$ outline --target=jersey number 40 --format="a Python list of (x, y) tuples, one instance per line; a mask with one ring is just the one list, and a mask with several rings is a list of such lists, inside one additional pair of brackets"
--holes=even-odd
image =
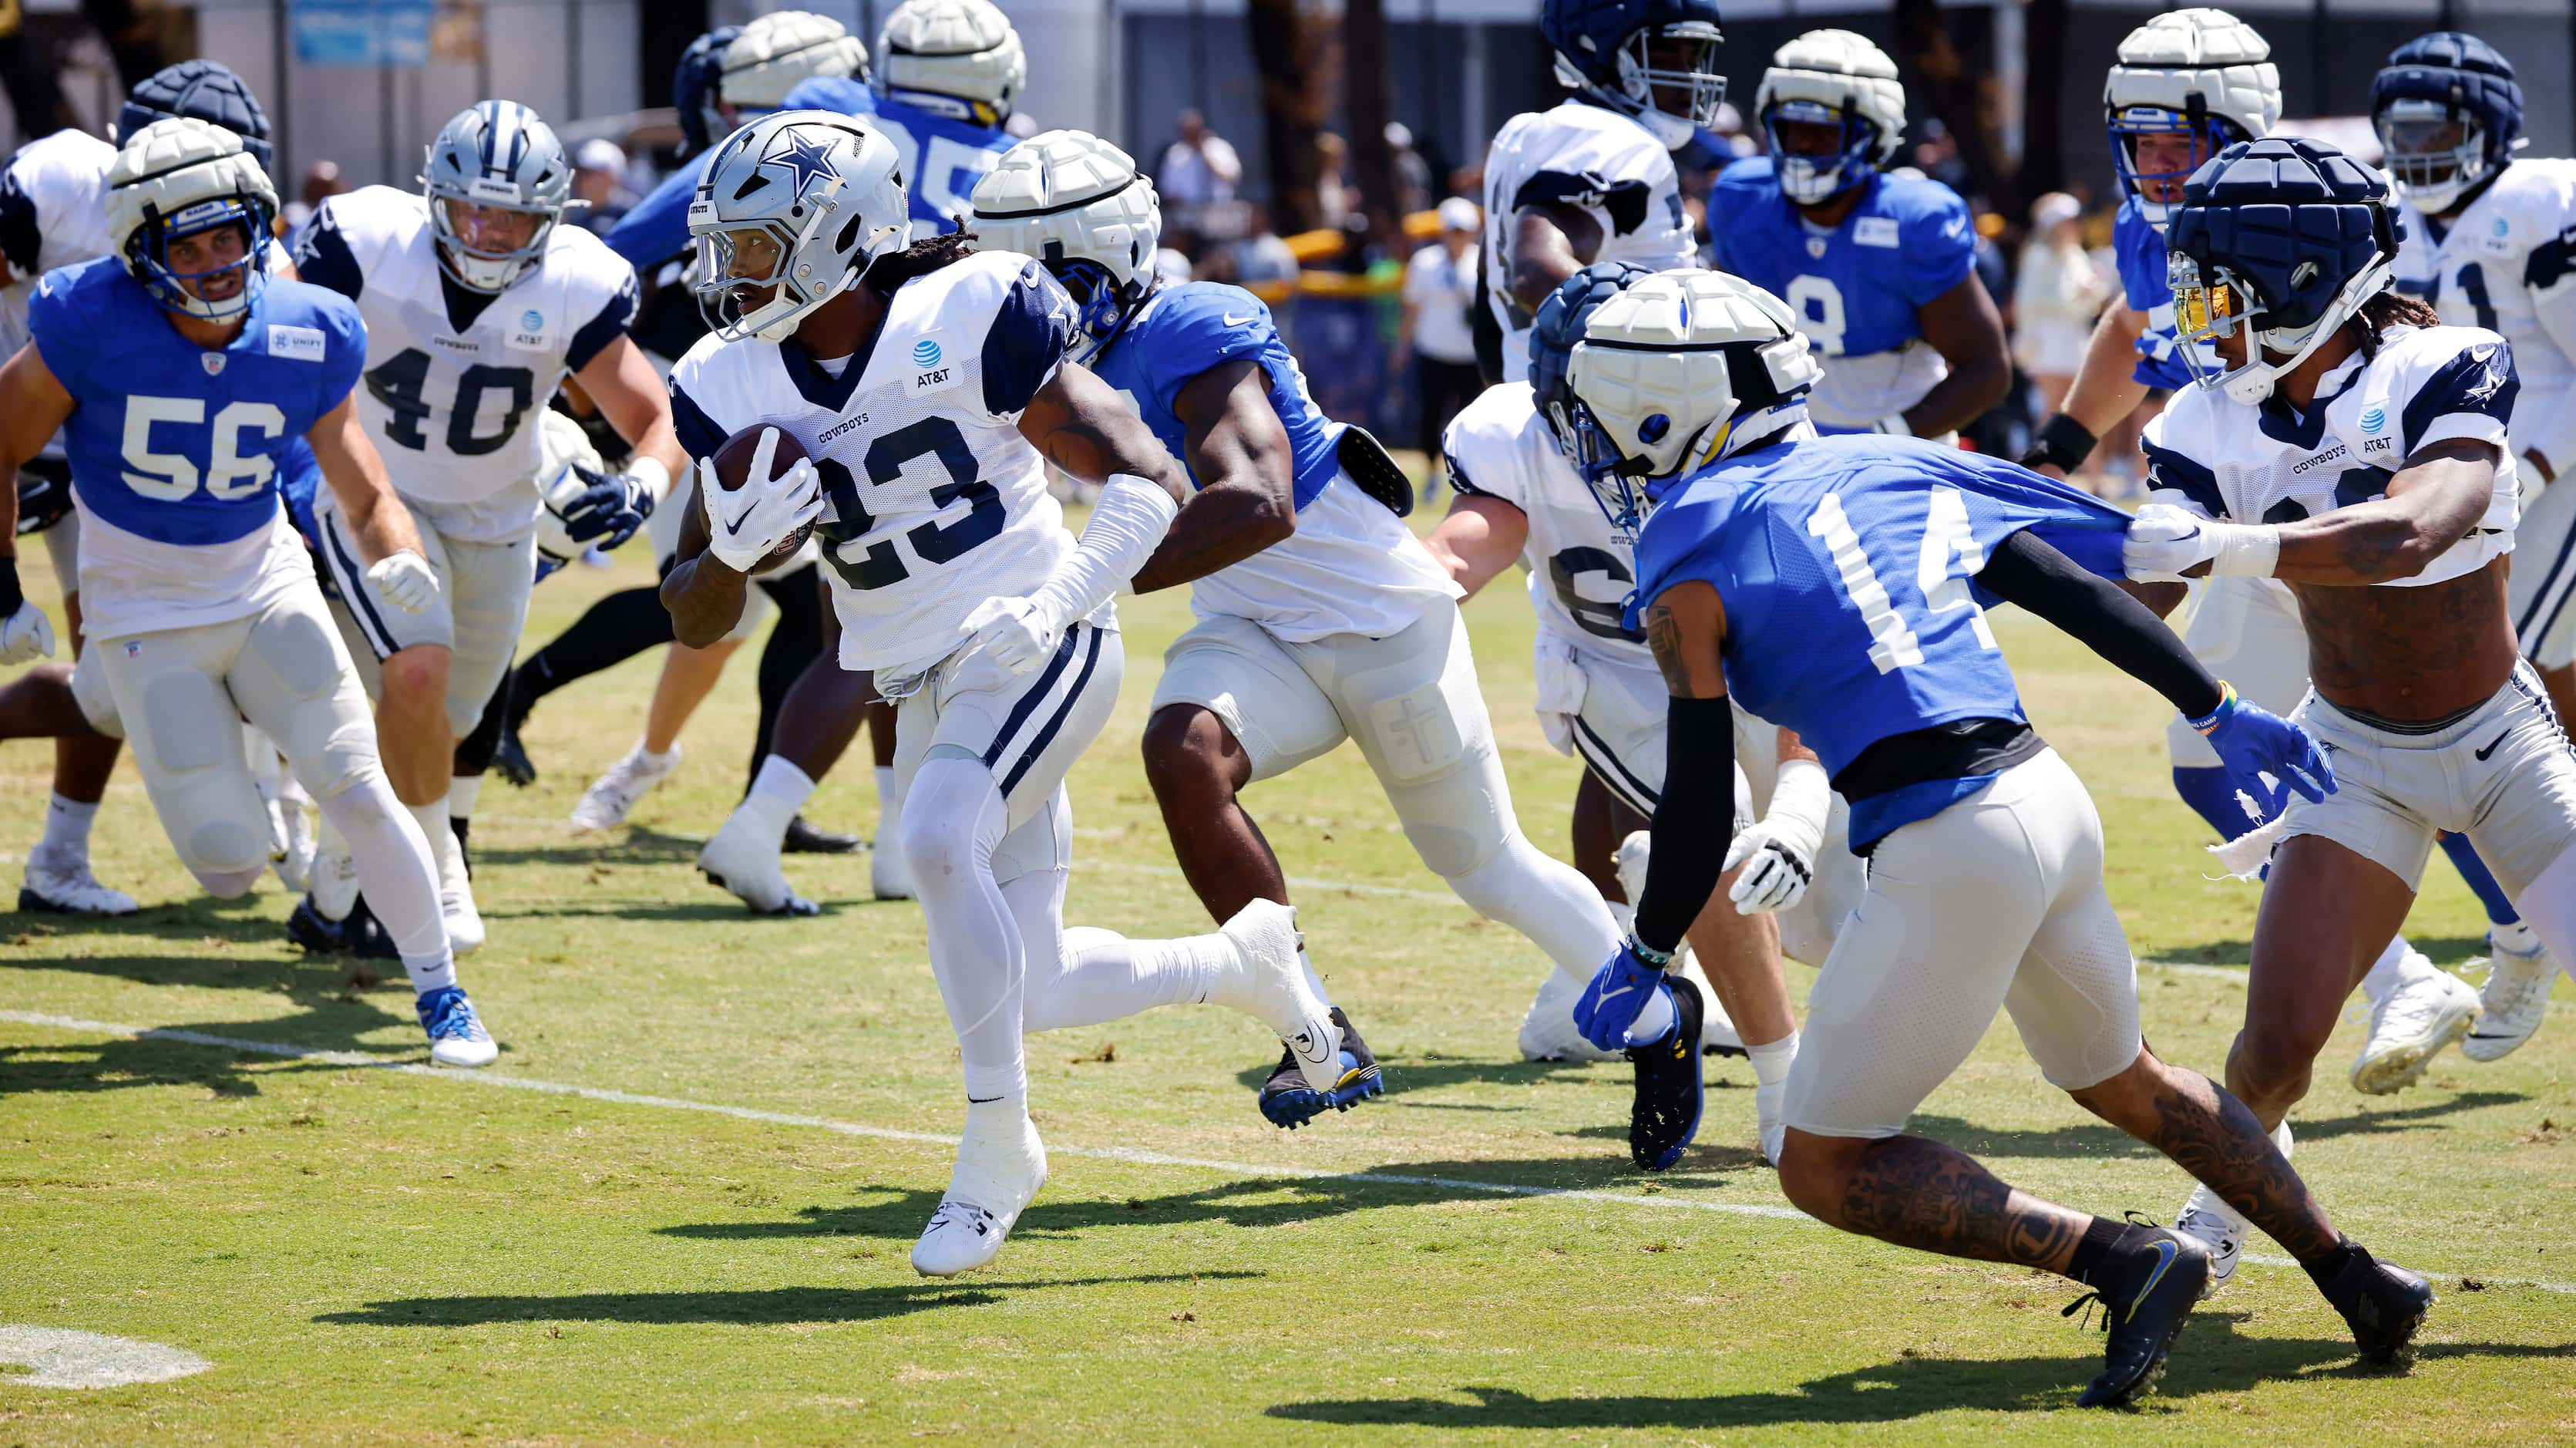
[[(448, 407), (444, 444), (450, 454), (468, 457), (485, 455), (499, 450), (515, 436), (522, 417), (534, 401), (534, 375), (528, 368), (473, 364), (462, 369), (456, 396)], [(429, 439), (422, 425), (436, 409), (425, 395), (431, 363), (430, 355), (410, 348), (364, 374), (370, 393), (392, 413), (385, 435), (396, 444), (415, 451), (426, 451)], [(473, 428), (489, 391), (505, 392), (509, 401), (499, 429), (490, 435), (477, 435)]]

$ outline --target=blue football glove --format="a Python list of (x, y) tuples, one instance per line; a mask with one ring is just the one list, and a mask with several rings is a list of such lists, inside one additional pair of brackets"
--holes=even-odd
[[(2316, 740), (2302, 727), (2240, 698), (2230, 685), (2223, 685), (2223, 701), (2211, 715), (2186, 721), (2209, 740), (2235, 786), (2256, 800), (2266, 821), (2278, 813), (2292, 791), (2313, 802), (2338, 789), (2332, 767)], [(2266, 785), (2263, 777), (2268, 774), (2277, 783)]]
[(604, 474), (576, 463), (570, 469), (585, 486), (580, 492), (557, 509), (570, 540), (612, 550), (626, 542), (650, 516), (655, 505), (652, 494), (640, 479), (628, 474)]
[(1657, 991), (1669, 989), (1663, 968), (1644, 959), (1633, 936), (1627, 938), (1587, 985), (1574, 1010), (1574, 1022), (1584, 1038), (1600, 1051), (1619, 1051), (1629, 1046), (1628, 1034), (1636, 1018)]

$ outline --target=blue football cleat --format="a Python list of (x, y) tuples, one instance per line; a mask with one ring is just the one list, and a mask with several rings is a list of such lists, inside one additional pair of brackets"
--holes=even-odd
[(1645, 1172), (1663, 1171), (1677, 1163), (1694, 1138), (1703, 1113), (1704, 1095), (1700, 1055), (1703, 1009), (1697, 986), (1685, 977), (1671, 976), (1660, 988), (1672, 993), (1676, 1018), (1673, 1028), (1655, 1041), (1630, 1047), (1626, 1053), (1634, 1068), (1634, 1093), (1629, 1137), (1634, 1163)]
[(430, 1042), (432, 1060), (439, 1065), (470, 1068), (485, 1066), (497, 1059), (497, 1045), (482, 1024), (469, 998), (460, 987), (448, 986), (420, 994), (416, 1002), (418, 1016)]
[(1383, 1094), (1384, 1086), (1378, 1063), (1340, 1007), (1333, 1007), (1330, 1016), (1342, 1033), (1341, 1074), (1332, 1091), (1317, 1091), (1309, 1085), (1292, 1048), (1284, 1048), (1281, 1060), (1258, 1095), (1262, 1114), (1276, 1126), (1293, 1130), (1328, 1110), (1346, 1111), (1360, 1101)]

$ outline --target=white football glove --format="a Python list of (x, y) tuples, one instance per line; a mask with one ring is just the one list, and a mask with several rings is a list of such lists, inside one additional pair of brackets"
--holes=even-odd
[(2129, 526), (2123, 544), (2123, 569), (2132, 581), (2185, 581), (2185, 570), (2207, 561), (2210, 575), (2269, 576), (2276, 570), (2279, 546), (2279, 529), (2263, 525), (2248, 526), (2211, 520), (2171, 504), (2149, 503), (2141, 507)]
[(1810, 886), (1831, 803), (1830, 785), (1821, 766), (1811, 759), (1783, 759), (1772, 794), (1770, 813), (1735, 837), (1722, 864), (1723, 872), (1743, 868), (1728, 893), (1739, 914), (1748, 916), (1788, 909), (1799, 901)]
[(54, 656), (56, 641), (51, 623), (44, 611), (31, 601), (21, 600), (17, 608), (0, 620), (0, 666), (14, 666)]
[(432, 567), (421, 553), (406, 549), (392, 553), (366, 569), (367, 580), (383, 600), (407, 614), (417, 615), (434, 606), (441, 592)]
[(711, 458), (699, 462), (697, 484), (707, 515), (710, 553), (730, 569), (749, 574), (787, 539), (817, 517), (825, 504), (811, 460), (801, 459), (773, 478), (770, 474), (778, 432), (772, 429), (764, 433), (756, 448), (750, 473), (741, 488), (727, 492), (718, 481)]
[(1065, 627), (1051, 606), (1042, 599), (1023, 597), (992, 597), (979, 604), (964, 622), (969, 634), (967, 650), (988, 652), (1013, 675), (1025, 674), (1046, 660), (1056, 650)]

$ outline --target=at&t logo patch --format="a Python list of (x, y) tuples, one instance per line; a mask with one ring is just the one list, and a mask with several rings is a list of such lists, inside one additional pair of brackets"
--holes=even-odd
[(2386, 425), (2387, 417), (2384, 408), (2377, 406), (2372, 406), (2361, 413), (2359, 419), (2360, 428), (2366, 433), (2375, 434), (2381, 432)]
[(915, 342), (911, 353), (912, 359), (917, 366), (924, 368), (932, 368), (938, 366), (942, 356), (942, 350), (935, 340), (925, 338)]

